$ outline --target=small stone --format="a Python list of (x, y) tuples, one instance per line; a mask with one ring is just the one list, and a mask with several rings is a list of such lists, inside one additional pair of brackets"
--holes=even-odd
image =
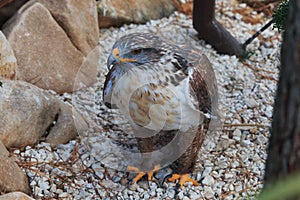
[(202, 173), (202, 177), (206, 177), (207, 176), (211, 173), (212, 169), (212, 167), (205, 167), (204, 171)]
[(235, 129), (233, 133), (232, 132), (233, 136), (233, 139), (237, 141), (240, 140), (242, 134), (240, 129)]
[(156, 191), (158, 193), (162, 193), (163, 191), (163, 189), (161, 188), (157, 188)]
[(180, 191), (177, 195), (179, 199), (183, 199), (184, 196), (183, 191)]
[(214, 197), (214, 192), (211, 187), (209, 187), (205, 186), (204, 189), (204, 197), (207, 199), (213, 199)]
[(235, 161), (232, 162), (231, 165), (233, 168), (237, 168), (240, 164), (239, 162), (235, 160)]
[(189, 194), (190, 198), (194, 200), (196, 200), (201, 199), (199, 194), (198, 194), (195, 192), (191, 191)]
[(154, 196), (153, 197), (156, 195), (156, 191), (152, 190), (150, 193), (150, 196)]
[(70, 195), (66, 192), (62, 192), (64, 193), (59, 194), (59, 198), (66, 198)]
[(264, 135), (259, 135), (254, 142), (259, 145), (265, 144), (268, 140)]
[(50, 190), (52, 193), (56, 193), (57, 189), (56, 185), (54, 184), (52, 184), (50, 188)]
[(242, 3), (238, 5), (242, 8), (246, 8), (247, 6), (247, 4), (246, 3)]
[(144, 195), (144, 199), (149, 199), (150, 197), (148, 193), (145, 193)]
[(265, 115), (270, 118), (273, 116), (273, 107), (269, 105), (268, 105), (265, 111)]
[(17, 149), (12, 152), (15, 154), (20, 154), (20, 150), (18, 149)]
[(255, 127), (251, 129), (250, 128), (250, 133), (253, 134), (254, 134), (259, 130), (257, 129), (259, 128)]
[(191, 199), (186, 196), (185, 197), (184, 195), (183, 200), (189, 200)]
[(121, 178), (122, 177), (116, 176), (115, 175), (112, 179), (112, 181), (116, 183), (120, 182)]
[(222, 149), (226, 149), (235, 142), (233, 141), (235, 140), (229, 139), (221, 139), (221, 140), (217, 145), (217, 149), (222, 150)]
[(240, 183), (235, 187), (235, 191), (239, 193), (243, 190), (243, 186), (242, 183)]
[(137, 192), (142, 193), (144, 192), (144, 189), (139, 187), (137, 188)]
[(248, 147), (251, 143), (251, 141), (249, 140), (243, 140), (242, 139), (241, 144), (243, 147)]
[(62, 194), (63, 192), (63, 190), (61, 189), (57, 189), (56, 192), (58, 194)]
[(213, 185), (214, 183), (214, 178), (212, 176), (208, 175), (203, 179), (202, 183), (205, 185)]
[(245, 101), (246, 105), (250, 108), (254, 108), (259, 106), (259, 104), (252, 98), (247, 98)]
[(175, 196), (175, 190), (168, 190), (167, 194), (172, 200)]
[(218, 179), (220, 176), (218, 172), (214, 171), (213, 170), (211, 174), (214, 178)]
[(230, 179), (234, 177), (234, 175), (230, 173), (225, 173), (225, 179)]

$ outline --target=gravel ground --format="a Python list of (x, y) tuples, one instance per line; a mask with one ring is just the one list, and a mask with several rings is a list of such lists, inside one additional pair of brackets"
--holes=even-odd
[[(142, 25), (126, 25), (120, 28), (101, 29), (99, 42), (102, 54), (99, 64), (99, 81), (90, 87), (72, 94), (65, 94), (58, 97), (64, 101), (73, 104), (87, 119), (90, 124), (90, 129), (76, 140), (52, 149), (48, 144), (42, 143), (33, 148), (28, 146), (23, 153), (16, 149), (13, 154), (20, 160), (19, 164), (29, 176), (34, 198), (39, 199), (179, 199), (236, 199), (255, 196), (263, 186), (263, 179), (266, 156), (266, 150), (273, 107), (272, 108), (279, 66), (279, 56), (281, 39), (280, 34), (270, 28), (266, 31), (247, 48), (254, 54), (248, 59), (242, 62), (234, 56), (220, 55), (208, 45), (196, 38), (196, 33), (193, 29), (191, 17), (183, 14), (175, 13), (171, 17), (158, 20), (154, 20)], [(183, 189), (177, 189), (175, 183), (162, 183), (160, 174), (151, 182), (142, 181), (134, 185), (128, 185), (128, 181), (133, 175), (123, 171), (124, 167), (125, 156), (119, 152), (118, 143), (124, 144), (129, 148), (135, 149), (135, 142), (130, 134), (131, 131), (123, 117), (117, 110), (108, 110), (101, 102), (104, 77), (107, 72), (106, 65), (106, 59), (115, 40), (126, 33), (137, 32), (153, 32), (177, 44), (185, 44), (202, 50), (212, 62), (217, 78), (220, 96), (220, 107), (225, 117), (224, 124), (213, 133), (206, 136), (205, 142), (200, 152), (193, 177), (200, 182), (200, 186), (193, 186), (187, 183)], [(230, 8), (222, 7), (222, 1), (217, 1), (218, 7), (217, 18), (239, 41), (244, 41), (263, 25), (244, 23), (240, 14), (232, 11), (232, 9), (250, 9), (244, 4), (238, 4)], [(263, 18), (264, 16), (253, 11), (251, 15), (255, 18)]]

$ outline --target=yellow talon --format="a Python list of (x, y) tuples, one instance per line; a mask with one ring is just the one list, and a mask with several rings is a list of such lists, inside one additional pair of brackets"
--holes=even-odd
[(198, 186), (200, 184), (197, 181), (191, 178), (190, 178), (188, 174), (173, 174), (171, 178), (167, 179), (169, 180), (167, 181), (174, 182), (179, 179), (179, 184), (181, 189), (183, 187), (184, 183), (188, 182), (192, 182), (194, 186)]
[(137, 173), (138, 173), (134, 179), (133, 180), (134, 183), (137, 183), (143, 176), (147, 174), (148, 176), (148, 181), (151, 181), (153, 177), (153, 174), (160, 169), (159, 166), (160, 165), (155, 165), (153, 170), (146, 172), (142, 172), (136, 167), (132, 166), (128, 166), (127, 169), (128, 170), (133, 171)]

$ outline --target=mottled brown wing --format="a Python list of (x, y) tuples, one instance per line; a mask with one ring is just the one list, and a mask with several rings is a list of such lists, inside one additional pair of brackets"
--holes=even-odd
[[(217, 104), (217, 89), (216, 80), (215, 76), (214, 71), (207, 57), (200, 51), (196, 51), (189, 49), (182, 49), (177, 53), (181, 53), (182, 57), (188, 62), (186, 64), (188, 68), (192, 69), (192, 73), (190, 79), (190, 91), (189, 95), (194, 107), (200, 111), (205, 114), (214, 115), (216, 114)], [(178, 150), (183, 145), (183, 141), (191, 141), (190, 143), (186, 144), (188, 147), (184, 153), (173, 163), (171, 167), (175, 173), (183, 174), (187, 173), (191, 173), (194, 169), (198, 154), (204, 139), (205, 132), (208, 128), (209, 123), (211, 119), (209, 118), (205, 118), (202, 124), (197, 127), (192, 127), (188, 130), (184, 132), (178, 132), (179, 135), (178, 138), (180, 146), (179, 145)]]
[(198, 107), (200, 111), (214, 115), (217, 107), (217, 89), (216, 80), (213, 68), (212, 68), (211, 64), (208, 59), (204, 54), (200, 54), (194, 51), (193, 55), (190, 55), (190, 61), (192, 64), (194, 69), (190, 81), (190, 94), (192, 99), (196, 102)]
[[(216, 80), (215, 76), (214, 71), (207, 57), (200, 50), (196, 50), (188, 46), (180, 47), (176, 46), (172, 46), (174, 54), (181, 55), (177, 59), (181, 65), (182, 69), (192, 68), (192, 74), (190, 80), (190, 98), (192, 103), (195, 108), (204, 113), (207, 114), (217, 115), (217, 110), (218, 96)], [(180, 61), (181, 58), (184, 61)]]

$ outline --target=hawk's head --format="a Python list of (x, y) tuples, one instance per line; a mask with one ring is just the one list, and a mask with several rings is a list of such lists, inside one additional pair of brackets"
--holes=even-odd
[(152, 34), (148, 33), (133, 33), (122, 37), (113, 45), (113, 49), (108, 59), (107, 64), (108, 69), (109, 69), (116, 64), (122, 68), (128, 68), (143, 65), (143, 64), (157, 61), (161, 56), (162, 49), (161, 48), (163, 41), (158, 37)]

